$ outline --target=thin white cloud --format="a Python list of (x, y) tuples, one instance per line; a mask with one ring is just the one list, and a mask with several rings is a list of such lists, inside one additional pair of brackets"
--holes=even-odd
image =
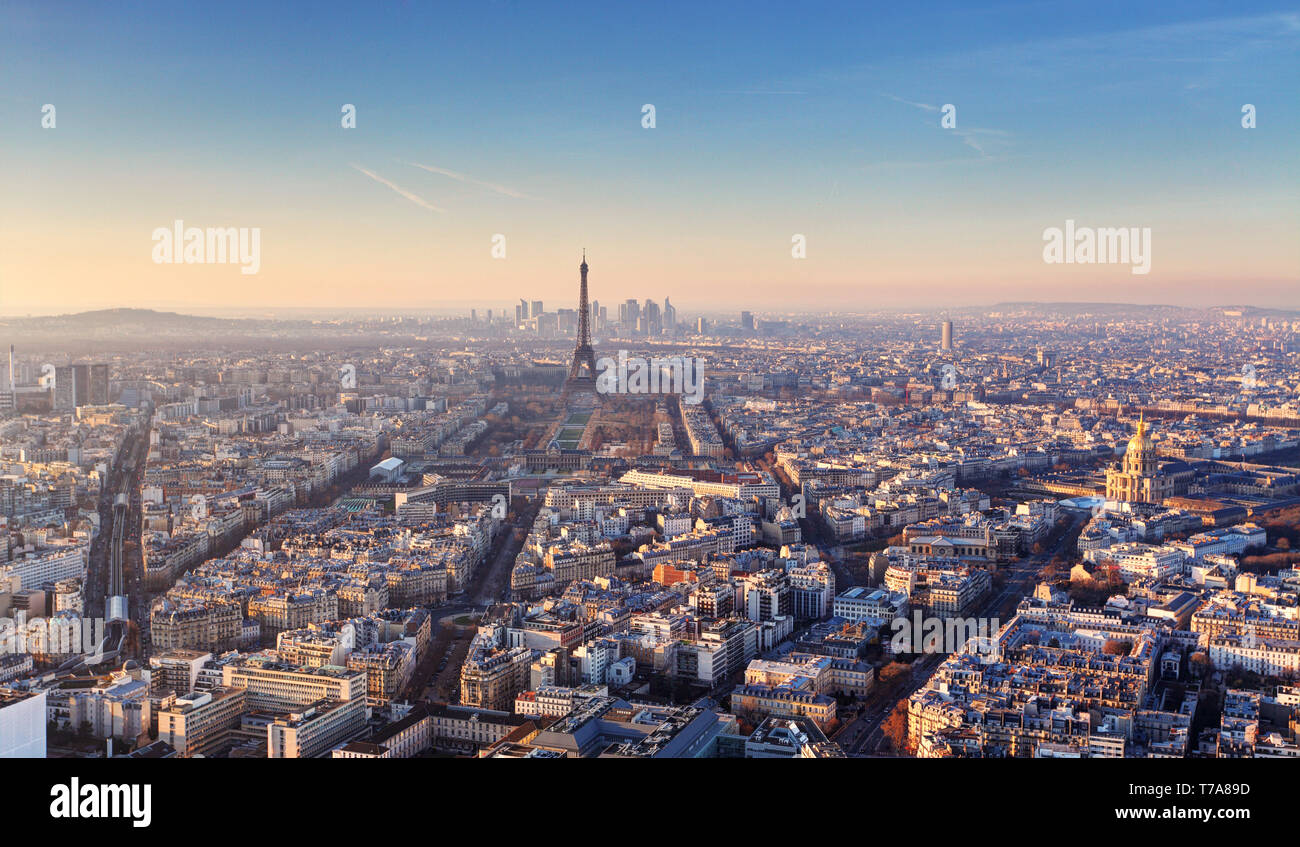
[(1024, 157), (1003, 155), (987, 155), (980, 157), (963, 156), (959, 158), (952, 158), (936, 160), (884, 160), (866, 163), (858, 167), (865, 170), (880, 169), (922, 169), (943, 166), (979, 166), (987, 164), (1003, 162)]
[(425, 209), (436, 212), (444, 212), (444, 210), (433, 205), (419, 196), (378, 175), (371, 171), (356, 164), (350, 164), (353, 168), (377, 182), (386, 186), (398, 194)]
[(996, 145), (1003, 146), (1007, 144), (1010, 134), (1000, 130), (974, 128), (968, 129), (955, 128), (950, 130), (962, 138), (963, 143), (977, 151), (982, 156), (989, 158), (990, 154), (985, 147)]
[(704, 94), (727, 95), (806, 95), (807, 91), (799, 90), (754, 89), (744, 89), (740, 90), (726, 90), (708, 91), (700, 92)]
[[(976, 151), (982, 157), (990, 157), (991, 155), (987, 148), (991, 146), (1004, 147), (1009, 143), (1010, 133), (1001, 130), (978, 128), (965, 128), (955, 127), (946, 131), (952, 133), (961, 139), (962, 143)], [(885, 92), (882, 96), (927, 112), (941, 112), (941, 107), (930, 104), (908, 100)]]
[(436, 174), (448, 177), (455, 180), (487, 189), (496, 193), (518, 199), (527, 199), (529, 195), (511, 188), (495, 183), (479, 180), (462, 173), (435, 166), (411, 162), (402, 163)]
[(882, 95), (897, 102), (912, 106), (930, 112), (936, 112), (940, 111), (940, 107), (929, 104), (912, 101), (887, 93)]

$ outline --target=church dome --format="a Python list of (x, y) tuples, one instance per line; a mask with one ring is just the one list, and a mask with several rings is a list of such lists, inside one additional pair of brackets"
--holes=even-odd
[(1140, 455), (1151, 455), (1154, 451), (1154, 443), (1149, 433), (1146, 428), (1144, 420), (1140, 419), (1138, 423), (1137, 431), (1128, 442), (1127, 447), (1127, 455), (1133, 456)]

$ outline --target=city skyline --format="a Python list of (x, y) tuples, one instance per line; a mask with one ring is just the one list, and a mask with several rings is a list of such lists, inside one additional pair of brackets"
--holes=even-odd
[[(248, 8), (227, 17), (141, 6), (117, 14), (92, 6), (8, 6), (0, 67), (10, 84), (0, 103), (0, 138), (14, 167), (0, 207), (0, 314), (68, 313), (100, 308), (431, 309), (464, 303), (466, 289), (506, 305), (519, 296), (568, 303), (572, 257), (583, 244), (593, 248), (593, 290), (674, 298), (702, 310), (730, 306), (789, 311), (1070, 300), (1224, 306), (1224, 291), (1260, 307), (1294, 307), (1300, 274), (1296, 162), (1287, 142), (1300, 128), (1287, 87), (1297, 71), (1300, 13), (1281, 3), (1230, 11), (1213, 2), (1129, 7), (1105, 3), (1094, 20), (1080, 21), (1061, 6), (863, 10), (836, 6), (792, 32), (778, 6), (757, 6), (744, 25), (721, 10), (681, 10), (671, 23), (625, 10), (494, 8), (432, 12), (407, 6), (320, 18), (310, 27), (292, 29), (286, 12)], [(1067, 225), (1150, 228), (1150, 273), (1134, 277), (1126, 264), (1045, 264), (1044, 232)], [(156, 264), (151, 234), (176, 222), (189, 226), (258, 228), (262, 234), (256, 274), (230, 264)], [(249, 15), (266, 27), (250, 35), (237, 22)], [(355, 128), (342, 128), (344, 106), (355, 107)], [(1256, 109), (1257, 125), (1243, 127), (1243, 105)], [(54, 127), (42, 127), (46, 103), (56, 108)], [(801, 235), (805, 259), (791, 255)], [(941, 125), (951, 103), (955, 126)]]
[[(247, 337), (204, 338), (193, 321), (129, 330), (138, 343), (115, 345), (104, 324), (65, 324), (65, 341), (19, 346), (0, 400), (0, 610), (28, 615), (0, 663), (0, 757), (375, 758), (471, 757), (948, 758), (1295, 758), (1300, 650), (1294, 603), (1300, 579), (1300, 402), (1297, 398), (1300, 319), (1289, 315), (1168, 313), (1113, 308), (1102, 316), (1042, 309), (927, 321), (904, 315), (764, 323), (743, 309), (738, 324), (650, 335), (652, 319), (592, 352), (577, 336), (543, 336), (524, 318), (486, 331), (467, 322), (265, 322)], [(595, 352), (595, 380), (578, 367)], [(992, 703), (1008, 720), (980, 720)]]

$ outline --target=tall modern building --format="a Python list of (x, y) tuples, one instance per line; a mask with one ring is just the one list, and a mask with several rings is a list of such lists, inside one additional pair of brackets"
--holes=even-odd
[(634, 299), (629, 299), (619, 306), (619, 322), (624, 325), (624, 329), (635, 329), (638, 320), (640, 316), (640, 304)]
[(755, 322), (752, 313), (749, 311), (742, 311), (741, 313), (740, 320), (742, 328), (751, 331), (755, 329)]
[(109, 369), (107, 364), (91, 364), (89, 376), (89, 404), (94, 405), (106, 405), (109, 401)]
[(77, 396), (75, 380), (75, 366), (56, 366), (53, 403), (53, 410), (58, 411), (71, 411), (75, 409)]
[(80, 406), (91, 405), (103, 405), (109, 403), (109, 372), (107, 364), (76, 364), (55, 367), (55, 380), (54, 409), (58, 411), (71, 411)]
[(6, 405), (7, 408), (16, 408), (16, 392), (15, 359), (15, 348), (12, 343), (9, 348), (8, 377), (8, 391), (7, 398), (9, 402)]
[(59, 411), (73, 411), (77, 406), (87, 404), (89, 397), (89, 369), (84, 365), (67, 365), (55, 367), (55, 378), (54, 410)]
[(953, 324), (951, 320), (943, 320), (941, 328), (941, 351), (952, 351), (953, 335)]
[(647, 334), (658, 334), (662, 328), (659, 306), (655, 301), (648, 298), (644, 302), (642, 313), (645, 320), (645, 330)]

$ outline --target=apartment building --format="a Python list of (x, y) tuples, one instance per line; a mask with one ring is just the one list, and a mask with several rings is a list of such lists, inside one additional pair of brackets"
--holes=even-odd
[(427, 704), (417, 703), (407, 714), (365, 739), (354, 740), (332, 750), (332, 758), (409, 758), (432, 747), (432, 719)]
[(171, 706), (160, 711), (158, 718), (158, 739), (169, 744), (183, 757), (207, 756), (234, 741), (247, 703), (247, 693), (244, 689), (223, 687), (204, 692), (178, 697)]
[(365, 702), (361, 699), (338, 701), (326, 699), (314, 702), (305, 707), (280, 716), (267, 725), (267, 758), (313, 758), (324, 754), (365, 732), (367, 716)]
[(366, 700), (370, 706), (382, 706), (397, 698), (410, 681), (417, 661), (417, 651), (413, 645), (404, 641), (396, 641), (383, 644), (373, 645), (351, 652), (346, 659), (346, 666), (350, 669), (363, 672), (366, 677)]
[(88, 545), (81, 541), (48, 539), (47, 543), (33, 549), (19, 550), (12, 560), (0, 566), (0, 574), (6, 570), (19, 577), (21, 589), (37, 589), (46, 584), (70, 578), (79, 578), (84, 576), (89, 553)]
[(530, 669), (533, 659), (533, 650), (524, 646), (500, 648), (485, 644), (472, 649), (461, 668), (461, 704), (476, 708), (507, 712), (512, 706), (516, 695), (527, 686)]
[(908, 607), (908, 599), (906, 593), (855, 585), (834, 598), (833, 614), (853, 623), (868, 620), (887, 622), (906, 615)]
[(731, 696), (731, 710), (738, 715), (747, 715), (753, 717), (806, 718), (812, 721), (823, 731), (827, 730), (836, 719), (837, 709), (836, 700), (829, 696), (817, 693), (809, 687), (801, 687), (797, 685), (782, 685), (778, 686), (746, 684), (735, 689)]
[(337, 593), (331, 589), (315, 588), (307, 590), (279, 593), (255, 598), (248, 603), (248, 616), (259, 622), (263, 643), (274, 644), (279, 632), (304, 628), (310, 624), (339, 619)]
[(364, 700), (366, 693), (366, 676), (364, 672), (335, 666), (311, 668), (285, 663), (273, 654), (256, 654), (235, 659), (223, 667), (223, 686), (248, 689), (248, 708), (278, 712), (285, 712), (323, 700), (340, 701)]
[(235, 649), (240, 645), (243, 628), (243, 614), (239, 603), (220, 600), (178, 600), (164, 599), (151, 610), (150, 621), (151, 637), (154, 647), (161, 650), (180, 649), (197, 650), (216, 654)]

